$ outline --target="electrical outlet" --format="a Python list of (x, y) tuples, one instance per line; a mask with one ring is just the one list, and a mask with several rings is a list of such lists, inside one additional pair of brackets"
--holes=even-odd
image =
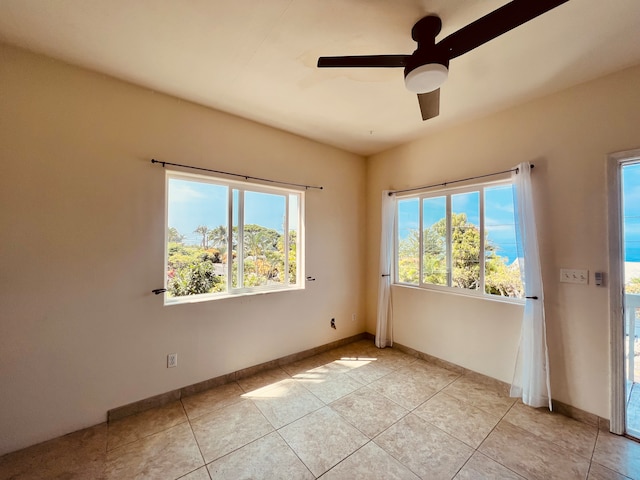
[(331, 328), (336, 329), (335, 318), (332, 318), (330, 324)]
[(588, 279), (589, 275), (588, 270), (574, 269), (560, 269), (560, 282), (565, 283), (584, 284), (588, 284)]
[(352, 317), (352, 322), (356, 322), (357, 317), (355, 312), (354, 314), (353, 312)]
[(177, 367), (177, 353), (172, 353), (167, 355), (167, 368), (170, 368)]

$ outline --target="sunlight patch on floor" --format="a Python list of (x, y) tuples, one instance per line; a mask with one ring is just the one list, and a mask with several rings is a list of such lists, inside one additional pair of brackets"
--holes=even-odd
[(282, 380), (243, 394), (242, 397), (249, 398), (282, 398), (288, 396), (294, 384), (294, 380)]
[(291, 382), (298, 381), (304, 383), (320, 384), (328, 380), (330, 376), (351, 371), (369, 364), (377, 360), (377, 358), (371, 357), (341, 357), (340, 359), (295, 375), (292, 380), (282, 380), (246, 393), (241, 397), (250, 398), (280, 398), (285, 397), (289, 394), (292, 387)]

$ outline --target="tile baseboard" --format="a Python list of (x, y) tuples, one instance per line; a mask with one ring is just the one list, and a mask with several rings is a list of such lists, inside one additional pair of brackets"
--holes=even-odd
[[(394, 342), (393, 347), (403, 352), (441, 367), (462, 375), (466, 375), (481, 383), (495, 386), (508, 395), (510, 390), (510, 384), (460, 366), (406, 346)], [(554, 399), (552, 399), (552, 403), (553, 411), (573, 419), (593, 426), (597, 426), (600, 430), (606, 431), (610, 431), (610, 421), (595, 414), (588, 412)]]
[[(251, 376), (266, 370), (282, 366), (364, 339), (374, 341), (375, 335), (366, 332), (355, 335), (273, 360), (239, 370), (141, 400), (109, 410), (107, 416), (109, 422), (151, 409), (162, 406), (185, 397), (199, 393), (206, 390)], [(494, 386), (508, 395), (511, 386), (507, 383), (463, 367), (404, 345), (394, 342), (393, 348), (415, 357), (459, 374), (468, 376), (480, 383)], [(610, 424), (609, 420), (557, 400), (552, 400), (553, 410), (558, 413), (583, 423), (595, 426), (604, 431), (609, 431)]]
[(328, 351), (363, 339), (372, 340), (375, 336), (366, 332), (358, 334), (303, 351), (239, 370), (190, 385), (137, 401), (107, 411), (108, 422), (113, 421), (154, 408), (159, 407), (188, 396), (225, 384), (254, 375), (260, 372), (288, 364)]

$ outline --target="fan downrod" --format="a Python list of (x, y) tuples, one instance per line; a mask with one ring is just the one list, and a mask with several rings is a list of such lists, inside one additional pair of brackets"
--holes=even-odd
[(419, 20), (413, 27), (411, 33), (413, 40), (417, 42), (419, 48), (422, 43), (432, 45), (434, 45), (436, 36), (440, 33), (442, 26), (442, 21), (438, 16), (430, 15)]

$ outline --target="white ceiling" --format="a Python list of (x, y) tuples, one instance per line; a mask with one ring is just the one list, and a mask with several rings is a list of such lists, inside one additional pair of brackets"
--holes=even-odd
[(402, 69), (316, 69), (317, 56), (332, 55), (410, 53), (416, 48), (409, 31), (415, 22), (426, 14), (439, 14), (444, 24), (438, 40), (508, 2), (502, 0), (59, 0), (0, 0), (0, 41), (35, 51), (153, 89), (247, 118), (364, 155), (375, 153), (434, 131), (502, 109), (640, 63), (640, 0), (572, 0), (451, 62), (449, 79), (441, 89), (441, 115), (424, 123), (421, 119), (416, 97), (404, 88)]

